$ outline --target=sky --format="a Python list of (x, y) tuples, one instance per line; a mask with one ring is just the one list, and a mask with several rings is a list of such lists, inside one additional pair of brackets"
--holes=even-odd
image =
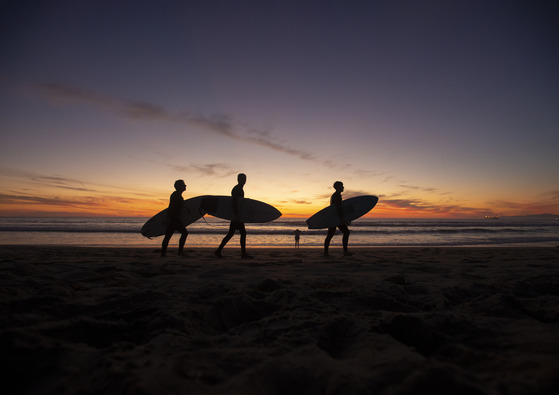
[(451, 218), (559, 213), (559, 11), (555, 1), (455, 1), (451, 0), (399, 1), (261, 1), (225, 0), (175, 1), (19, 0), (0, 3), (0, 216), (151, 216), (166, 207), (176, 179), (186, 180), (185, 198), (206, 194), (229, 195), (239, 172), (246, 173), (245, 196), (271, 203), (285, 215), (306, 217), (328, 205), (335, 180), (345, 183), (344, 197), (372, 194), (380, 198), (370, 217)]

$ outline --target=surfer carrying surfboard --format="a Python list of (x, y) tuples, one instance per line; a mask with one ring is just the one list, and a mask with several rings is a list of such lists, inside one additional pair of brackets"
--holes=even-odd
[(181, 232), (181, 236), (179, 242), (178, 255), (183, 255), (183, 248), (188, 235), (188, 232), (180, 219), (180, 214), (184, 201), (182, 194), (186, 189), (186, 183), (182, 180), (177, 180), (174, 185), (175, 191), (171, 194), (170, 199), (169, 206), (167, 210), (167, 223), (165, 235), (162, 244), (161, 255), (162, 257), (166, 256), (167, 247), (170, 240), (175, 231)]
[[(344, 255), (349, 256), (354, 255), (348, 251), (348, 244), (350, 231), (344, 218), (342, 207), (342, 196), (341, 194), (344, 190), (343, 182), (337, 181), (333, 184), (335, 191), (332, 195), (330, 199), (330, 206), (334, 207), (339, 218), (339, 222), (337, 226), (343, 234), (343, 247)], [(336, 226), (328, 228), (328, 232), (324, 244), (324, 256), (329, 256), (328, 251), (330, 242), (334, 235), (336, 230)]]
[(241, 172), (237, 177), (238, 183), (232, 190), (231, 194), (232, 198), (232, 205), (235, 219), (231, 221), (228, 233), (223, 239), (219, 247), (215, 252), (215, 255), (222, 258), (221, 252), (227, 243), (233, 236), (238, 229), (240, 233), (240, 241), (242, 258), (250, 258), (246, 252), (246, 231), (244, 223), (239, 220), (240, 215), (238, 206), (239, 204), (239, 199), (244, 199), (244, 192), (243, 188), (246, 183), (247, 176)]

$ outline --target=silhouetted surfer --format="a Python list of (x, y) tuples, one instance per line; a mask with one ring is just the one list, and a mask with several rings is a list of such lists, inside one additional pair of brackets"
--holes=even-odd
[(171, 195), (167, 213), (168, 219), (165, 236), (162, 243), (161, 255), (163, 258), (166, 254), (168, 244), (175, 231), (181, 232), (179, 243), (178, 255), (183, 255), (183, 248), (188, 235), (186, 228), (182, 223), (180, 219), (180, 214), (184, 201), (182, 194), (186, 189), (186, 183), (182, 180), (177, 180), (174, 185), (175, 190)]
[(222, 256), (221, 251), (227, 243), (233, 236), (238, 229), (240, 233), (240, 241), (242, 256), (242, 258), (251, 258), (246, 253), (246, 231), (244, 223), (240, 222), (238, 208), (238, 200), (244, 198), (244, 192), (243, 188), (246, 182), (246, 175), (242, 173), (237, 176), (238, 183), (232, 190), (231, 194), (234, 214), (236, 219), (230, 222), (229, 231), (222, 241), (215, 253), (215, 255), (221, 258)]
[[(354, 254), (348, 251), (348, 244), (350, 231), (349, 230), (343, 216), (342, 205), (342, 196), (341, 194), (344, 190), (343, 182), (337, 181), (333, 185), (335, 191), (332, 195), (330, 199), (330, 206), (334, 206), (339, 218), (339, 223), (337, 227), (342, 231), (343, 235), (343, 245), (344, 255), (349, 256)], [(328, 250), (330, 242), (336, 231), (336, 227), (330, 227), (324, 243), (324, 255), (328, 257)]]

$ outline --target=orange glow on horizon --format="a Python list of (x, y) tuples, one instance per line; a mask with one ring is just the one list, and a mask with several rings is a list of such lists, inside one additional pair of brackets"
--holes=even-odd
[[(63, 206), (44, 204), (7, 204), (0, 207), (0, 216), (7, 217), (89, 217), (151, 217), (167, 207), (167, 200), (152, 201), (114, 198), (105, 200), (96, 204), (79, 204)], [(460, 213), (431, 213), (419, 210), (386, 208), (375, 208), (361, 218), (447, 218), (466, 217)], [(282, 213), (282, 218), (306, 219), (325, 207), (309, 207), (305, 210), (289, 208), (278, 205), (276, 206)], [(479, 215), (468, 215), (473, 218)]]
[[(159, 195), (150, 198), (150, 194), (142, 194), (140, 198), (128, 193), (120, 197), (110, 193), (97, 192), (95, 196), (80, 194), (61, 196), (29, 196), (19, 195), (11, 197), (5, 196), (0, 203), (0, 216), (9, 217), (30, 217), (34, 216), (73, 217), (152, 217), (168, 206), (168, 197)], [(446, 206), (435, 202), (421, 201), (421, 205), (415, 201), (409, 203), (381, 198), (376, 207), (363, 218), (481, 218), (487, 216), (498, 216), (552, 213), (558, 208), (550, 204), (519, 204), (512, 206), (507, 210), (496, 211), (489, 208), (474, 208), (458, 205)], [(327, 206), (324, 199), (319, 199), (317, 203), (288, 203), (284, 201), (275, 202), (255, 195), (254, 199), (265, 201), (280, 210), (283, 218), (297, 218), (306, 219)], [(187, 194), (183, 197), (187, 199), (196, 196)], [(481, 202), (478, 207), (483, 207)]]

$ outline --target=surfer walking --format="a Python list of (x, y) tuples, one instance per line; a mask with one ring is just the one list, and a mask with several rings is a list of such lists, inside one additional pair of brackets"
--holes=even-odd
[[(337, 181), (333, 184), (335, 191), (332, 195), (330, 199), (330, 206), (334, 206), (336, 210), (337, 214), (339, 218), (339, 223), (337, 227), (343, 234), (343, 247), (344, 255), (349, 256), (354, 254), (348, 251), (348, 244), (350, 232), (348, 228), (348, 223), (344, 220), (342, 206), (342, 196), (341, 194), (344, 190), (343, 182)], [(336, 230), (336, 226), (329, 228), (324, 244), (324, 256), (329, 256), (328, 251), (330, 242), (334, 235)]]
[(246, 252), (246, 231), (244, 223), (239, 220), (240, 215), (238, 205), (239, 199), (244, 199), (244, 192), (243, 188), (246, 183), (247, 176), (241, 172), (237, 177), (238, 183), (231, 191), (233, 210), (235, 219), (231, 221), (228, 233), (223, 239), (219, 247), (215, 252), (215, 256), (222, 258), (221, 252), (230, 239), (234, 236), (236, 230), (239, 230), (240, 236), (241, 254), (242, 258), (251, 258)]
[(166, 256), (167, 247), (172, 236), (177, 230), (181, 235), (179, 242), (178, 255), (183, 255), (183, 248), (188, 235), (188, 232), (180, 219), (181, 212), (184, 201), (182, 194), (186, 189), (186, 183), (182, 180), (177, 180), (174, 184), (175, 190), (171, 195), (167, 215), (168, 217), (165, 236), (162, 243), (161, 255), (162, 257)]

